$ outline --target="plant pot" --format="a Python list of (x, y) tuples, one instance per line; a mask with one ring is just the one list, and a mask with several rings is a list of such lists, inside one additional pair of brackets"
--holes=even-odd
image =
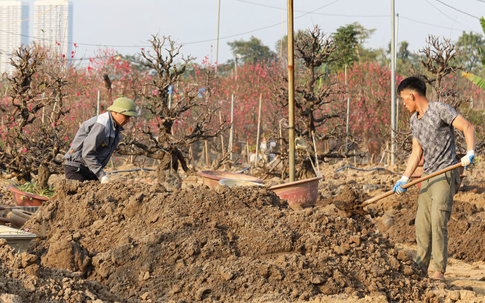
[(219, 184), (224, 185), (231, 187), (236, 186), (258, 186), (263, 187), (265, 186), (261, 183), (257, 183), (252, 181), (241, 180), (231, 179), (223, 179), (219, 181)]
[(232, 179), (260, 183), (264, 182), (261, 179), (248, 175), (231, 172), (221, 171), (211, 171), (208, 170), (204, 171), (200, 171), (196, 173), (203, 178), (203, 184), (208, 186), (209, 188), (214, 189), (219, 185), (219, 181), (223, 179)]
[(302, 208), (306, 208), (314, 206), (318, 197), (318, 182), (322, 177), (313, 178), (277, 185), (270, 187), (281, 199), (286, 199), (291, 209), (297, 210)]
[(20, 190), (14, 185), (10, 185), (8, 188), (13, 194), (16, 206), (41, 206), (43, 202), (47, 201), (50, 199), (49, 198), (25, 192)]

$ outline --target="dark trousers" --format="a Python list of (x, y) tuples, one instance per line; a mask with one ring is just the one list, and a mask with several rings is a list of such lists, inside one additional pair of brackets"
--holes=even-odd
[(97, 176), (93, 173), (87, 168), (83, 166), (77, 167), (66, 165), (64, 165), (64, 168), (66, 179), (81, 181), (82, 182), (88, 180), (98, 180)]

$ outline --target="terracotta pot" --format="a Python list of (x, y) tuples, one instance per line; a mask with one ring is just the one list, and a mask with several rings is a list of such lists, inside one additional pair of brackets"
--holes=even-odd
[(318, 181), (323, 177), (316, 177), (312, 178), (283, 184), (270, 187), (281, 199), (286, 199), (290, 207), (295, 210), (314, 206), (318, 197)]
[(258, 186), (262, 187), (265, 186), (261, 183), (257, 183), (257, 182), (241, 180), (229, 179), (223, 179), (219, 181), (219, 184), (224, 185), (231, 187), (236, 186)]
[(260, 183), (264, 182), (261, 179), (248, 175), (231, 172), (221, 171), (211, 171), (208, 170), (204, 171), (200, 171), (196, 173), (203, 178), (203, 184), (208, 186), (209, 188), (214, 189), (219, 185), (219, 181), (223, 179), (232, 179)]
[(19, 190), (16, 186), (12, 185), (11, 184), (8, 188), (13, 194), (16, 206), (41, 206), (43, 202), (47, 201), (50, 199), (48, 197), (36, 195)]

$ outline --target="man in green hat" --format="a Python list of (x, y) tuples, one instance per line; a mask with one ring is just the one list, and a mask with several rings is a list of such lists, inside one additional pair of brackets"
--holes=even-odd
[(102, 184), (111, 181), (103, 169), (107, 164), (113, 153), (120, 141), (120, 132), (123, 131), (123, 126), (129, 122), (131, 117), (138, 116), (135, 103), (130, 98), (122, 97), (115, 100), (105, 113), (93, 117), (82, 123), (73, 141), (70, 149), (65, 155), (66, 162), (64, 167), (65, 175), (67, 179), (82, 181), (89, 180), (100, 180)]

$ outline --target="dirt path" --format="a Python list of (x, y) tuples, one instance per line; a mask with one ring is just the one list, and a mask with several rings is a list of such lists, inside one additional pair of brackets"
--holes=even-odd
[[(485, 261), (480, 261), (469, 263), (453, 258), (449, 258), (446, 275), (446, 284), (450, 286), (457, 286), (465, 288), (471, 287), (477, 294), (485, 295)], [(416, 255), (416, 245), (411, 245), (397, 244), (397, 248), (405, 251), (411, 255), (414, 259)], [(430, 269), (429, 274), (434, 273)]]

